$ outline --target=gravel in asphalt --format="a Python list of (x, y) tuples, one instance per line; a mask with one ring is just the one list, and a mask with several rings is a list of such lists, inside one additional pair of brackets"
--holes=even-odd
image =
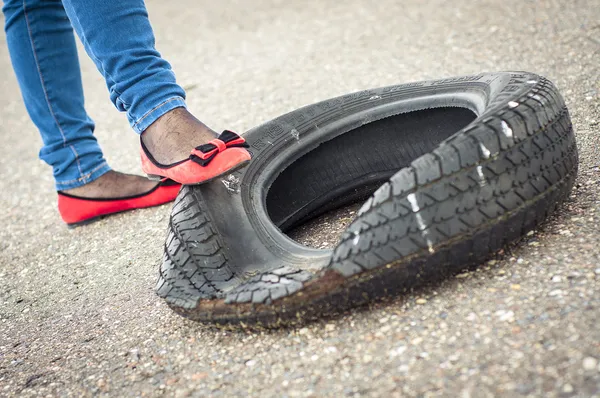
[[(158, 48), (172, 64), (181, 84), (187, 88), (189, 108), (211, 127), (242, 131), (300, 106), (357, 90), (412, 81), (499, 70), (527, 70), (547, 76), (561, 89), (571, 113), (580, 151), (580, 173), (571, 197), (550, 220), (476, 269), (392, 300), (297, 328), (256, 333), (219, 330), (185, 320), (171, 312), (153, 292), (170, 206), (121, 214), (71, 231), (59, 220), (50, 169), (36, 158), (41, 142), (21, 102), (4, 40), (0, 42), (0, 67), (5, 76), (0, 82), (0, 163), (3, 171), (0, 185), (0, 313), (0, 396), (230, 396), (293, 397), (318, 396), (479, 397), (496, 396), (581, 397), (600, 396), (600, 196), (600, 4), (598, 0), (550, 1), (482, 0), (383, 1), (192, 1), (166, 2), (147, 0)], [(81, 55), (88, 111), (97, 122), (97, 137), (115, 169), (140, 173), (136, 137), (109, 101), (102, 79), (82, 51)], [(295, 231), (295, 239), (316, 247), (332, 247), (355, 207), (326, 216)]]

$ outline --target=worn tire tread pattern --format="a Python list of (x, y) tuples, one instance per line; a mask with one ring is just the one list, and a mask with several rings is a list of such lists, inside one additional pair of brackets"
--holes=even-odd
[[(284, 264), (265, 269), (258, 273), (241, 273), (228, 262), (228, 245), (211, 221), (211, 215), (198, 190), (184, 188), (175, 202), (169, 225), (164, 257), (156, 290), (176, 312), (193, 319), (221, 324), (260, 324), (270, 326), (300, 322), (318, 315), (335, 313), (350, 306), (362, 304), (370, 300), (399, 293), (479, 263), (493, 253), (538, 225), (568, 196), (577, 174), (578, 152), (569, 115), (562, 98), (552, 83), (540, 76), (521, 95), (511, 97), (511, 89), (492, 99), (478, 119), (397, 172), (366, 201), (334, 250), (328, 265), (319, 272), (308, 272)], [(514, 74), (515, 86), (524, 84), (525, 75)], [(333, 114), (328, 110), (319, 116)]]

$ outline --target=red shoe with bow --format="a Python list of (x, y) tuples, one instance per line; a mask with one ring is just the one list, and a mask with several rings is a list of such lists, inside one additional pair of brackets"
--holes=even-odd
[(63, 220), (71, 227), (86, 224), (96, 220), (104, 216), (134, 209), (151, 207), (161, 205), (173, 201), (176, 197), (180, 189), (181, 185), (168, 179), (164, 179), (153, 188), (147, 192), (133, 196), (113, 198), (86, 198), (73, 195), (58, 191), (58, 206), (59, 212)]
[(232, 172), (246, 165), (251, 159), (251, 155), (245, 148), (249, 147), (244, 138), (233, 132), (226, 130), (208, 143), (195, 148), (187, 159), (168, 165), (161, 164), (156, 161), (141, 140), (141, 152), (142, 170), (152, 179), (168, 178), (186, 185), (202, 184), (221, 176)]

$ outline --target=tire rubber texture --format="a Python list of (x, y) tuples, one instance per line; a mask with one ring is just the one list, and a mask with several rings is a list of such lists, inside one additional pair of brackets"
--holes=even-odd
[[(577, 172), (578, 155), (570, 118), (562, 98), (551, 82), (537, 75), (524, 72), (502, 72), (399, 85), (350, 94), (301, 108), (250, 130), (244, 135), (254, 158), (248, 166), (228, 176), (203, 185), (183, 187), (173, 207), (157, 289), (173, 310), (190, 319), (218, 324), (237, 324), (269, 327), (302, 322), (320, 315), (327, 315), (386, 296), (392, 296), (478, 264), (543, 221), (570, 192)], [(284, 232), (330, 209), (367, 199), (333, 251), (313, 249), (294, 243)]]

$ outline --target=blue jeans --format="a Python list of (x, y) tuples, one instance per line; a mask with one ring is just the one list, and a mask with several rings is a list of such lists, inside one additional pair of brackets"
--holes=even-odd
[(39, 157), (53, 167), (57, 190), (79, 187), (94, 180), (110, 170), (94, 135), (94, 124), (84, 109), (84, 99), (79, 64), (73, 30), (75, 29), (87, 52), (105, 78), (111, 100), (118, 110), (125, 112), (134, 131), (140, 134), (158, 118), (174, 108), (185, 107), (185, 92), (176, 82), (170, 66), (155, 49), (154, 37), (143, 0), (4, 0), (5, 30), (11, 59), (28, 113), (40, 132), (43, 142)]

